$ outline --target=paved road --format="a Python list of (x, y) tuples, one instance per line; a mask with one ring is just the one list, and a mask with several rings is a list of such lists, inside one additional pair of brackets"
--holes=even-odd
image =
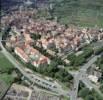
[[(25, 70), (23, 66), (18, 62), (17, 61), (3, 46), (0, 40), (0, 46), (2, 49), (2, 51), (1, 51), (4, 55), (7, 59), (8, 58), (9, 61), (23, 74), (23, 76), (30, 80), (32, 83), (35, 83), (41, 86), (51, 90), (52, 91), (59, 93), (60, 95), (64, 95), (68, 96), (67, 93), (69, 92), (62, 90), (61, 86), (57, 84), (44, 79), (43, 79), (40, 77), (36, 75), (25, 72)], [(1, 41), (1, 36), (0, 39)]]
[[(46, 88), (52, 89), (51, 90), (63, 95), (68, 96), (70, 96), (70, 100), (77, 100), (77, 96), (79, 83), (80, 79), (88, 88), (93, 88), (101, 95), (102, 95), (98, 88), (90, 81), (89, 80), (86, 76), (86, 72), (89, 67), (96, 61), (98, 57), (101, 57), (99, 56), (95, 56), (90, 59), (85, 65), (81, 66), (81, 69), (80, 70), (75, 72), (74, 70), (74, 72), (70, 71), (68, 72), (71, 73), (74, 77), (74, 85), (71, 91), (69, 91), (69, 94), (67, 91), (63, 91), (60, 86), (58, 86), (58, 85), (43, 79), (38, 76), (34, 75), (35, 74), (30, 74), (25, 72), (23, 66), (15, 60), (15, 58), (8, 52), (7, 51), (3, 46), (1, 42), (0, 41), (0, 45), (2, 49), (2, 52), (10, 61), (22, 74), (32, 82), (40, 85)], [(58, 87), (56, 88), (53, 88), (54, 85)]]
[(77, 93), (78, 89), (79, 84), (78, 86), (79, 82), (79, 74), (77, 74), (76, 76), (75, 74), (74, 80), (74, 84), (73, 88), (71, 92), (70, 100), (77, 100), (77, 97), (78, 93), (77, 95), (78, 91)]
[(96, 61), (99, 56), (100, 58), (100, 55), (98, 56), (91, 57), (93, 58), (89, 60), (90, 61), (85, 64), (86, 65), (81, 66), (81, 69), (79, 70), (85, 70), (85, 71)]
[[(78, 99), (77, 96), (78, 91), (79, 81), (81, 81), (90, 89), (94, 88), (101, 96), (103, 95), (100, 91), (96, 86), (93, 85), (95, 84), (91, 83), (91, 82), (87, 77), (87, 76), (86, 72), (89, 67), (91, 67), (92, 64), (96, 61), (98, 57), (100, 57), (100, 55), (98, 56), (92, 56), (88, 62), (82, 66), (81, 66), (79, 71), (67, 71), (74, 76), (74, 85), (71, 91), (69, 91), (70, 96), (70, 100), (77, 100)], [(102, 47), (103, 45), (103, 39), (102, 41), (92, 44), (94, 47)]]
[(82, 82), (90, 89), (95, 89), (95, 91), (97, 91), (101, 96), (102, 98), (103, 96), (103, 95), (96, 85), (91, 82), (87, 77), (83, 78), (82, 77)]
[(87, 78), (87, 76), (86, 72), (89, 67), (96, 61), (98, 57), (100, 57), (100, 55), (98, 56), (93, 56), (85, 65), (81, 66), (81, 67), (79, 71), (72, 71), (74, 72), (70, 71), (68, 72), (71, 73), (74, 77), (74, 85), (72, 90), (70, 92), (69, 90), (70, 97), (71, 99), (69, 100), (77, 100), (78, 99), (77, 96), (78, 91), (79, 81), (81, 81), (90, 89), (94, 88), (101, 96), (103, 95), (97, 87)]

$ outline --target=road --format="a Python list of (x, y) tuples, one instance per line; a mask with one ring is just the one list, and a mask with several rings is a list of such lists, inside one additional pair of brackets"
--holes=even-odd
[(92, 59), (89, 60), (85, 65), (81, 66), (81, 69), (79, 70), (84, 70), (85, 71), (96, 61), (98, 57), (100, 57), (100, 55), (98, 56), (93, 56)]
[(78, 100), (78, 96), (77, 95), (78, 91), (79, 81), (81, 81), (90, 89), (94, 88), (103, 98), (103, 95), (100, 91), (97, 86), (92, 83), (87, 77), (87, 74), (86, 73), (88, 68), (91, 67), (92, 64), (96, 61), (99, 56), (100, 58), (100, 55), (96, 56), (93, 56), (85, 65), (81, 66), (79, 71), (73, 71), (75, 72), (69, 71), (69, 73), (71, 73), (73, 75), (74, 79), (74, 85), (71, 91), (68, 92), (71, 94), (70, 97), (71, 99), (69, 100)]
[(26, 72), (23, 66), (9, 53), (4, 47), (1, 42), (2, 41), (0, 36), (0, 46), (2, 49), (2, 51), (1, 51), (4, 55), (15, 67), (16, 68), (21, 72), (24, 77), (26, 77), (29, 81), (30, 79), (30, 82), (38, 84), (38, 85), (50, 90), (56, 92), (61, 95), (65, 95), (69, 97), (67, 94), (68, 92), (63, 90), (60, 85), (57, 84), (53, 82), (51, 82), (42, 78), (37, 75), (31, 74)]
[[(72, 90), (69, 91), (69, 93), (66, 91), (62, 90), (61, 86), (60, 86), (57, 84), (53, 83), (41, 78), (42, 77), (40, 77), (36, 75), (25, 72), (24, 68), (21, 64), (17, 62), (15, 58), (5, 49), (1, 42), (2, 41), (1, 38), (0, 36), (0, 45), (2, 49), (2, 52), (9, 60), (24, 76), (25, 77), (31, 81), (33, 83), (35, 83), (46, 88), (51, 90), (52, 91), (56, 92), (61, 95), (64, 95), (69, 97), (70, 95), (70, 100), (75, 100), (79, 99), (77, 98), (79, 83), (81, 81), (90, 89), (94, 88), (102, 97), (102, 94), (99, 90), (87, 77), (86, 72), (89, 67), (96, 61), (98, 57), (100, 57), (100, 55), (98, 56), (93, 56), (85, 65), (81, 66), (79, 71), (73, 71), (75, 72), (69, 71), (69, 73), (71, 73), (73, 75), (74, 79), (74, 84)], [(54, 88), (55, 85), (57, 88)]]
[(70, 100), (77, 100), (77, 97), (78, 93), (77, 95), (78, 91), (77, 93), (78, 89), (79, 85), (78, 86), (79, 82), (79, 74), (77, 74), (76, 76), (75, 74), (74, 80), (74, 84), (73, 88), (71, 92)]
[(95, 91), (97, 91), (101, 96), (102, 98), (103, 96), (103, 95), (96, 85), (91, 82), (87, 77), (83, 78), (82, 77), (82, 82), (90, 89), (95, 89)]

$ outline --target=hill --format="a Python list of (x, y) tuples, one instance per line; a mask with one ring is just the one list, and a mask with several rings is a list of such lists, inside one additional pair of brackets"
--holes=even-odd
[(58, 17), (60, 22), (62, 23), (66, 23), (78, 25), (83, 26), (93, 26), (97, 25), (101, 27), (103, 27), (103, 0), (50, 0), (53, 5), (54, 5), (53, 10), (53, 16), (57, 16)]

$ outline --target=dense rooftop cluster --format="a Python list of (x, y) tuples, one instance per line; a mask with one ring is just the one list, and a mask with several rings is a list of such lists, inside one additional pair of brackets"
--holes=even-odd
[(50, 62), (49, 58), (48, 58), (43, 55), (38, 51), (29, 45), (23, 45), (23, 48), (17, 47), (15, 48), (15, 52), (19, 57), (20, 55), (20, 59), (21, 58), (27, 63), (30, 61), (32, 64), (33, 65), (37, 67), (42, 64), (50, 64)]
[[(36, 11), (29, 11), (28, 13), (25, 11), (21, 13), (22, 12), (17, 11), (3, 18), (2, 22), (1, 22), (3, 26), (5, 26), (11, 23), (11, 35), (9, 39), (9, 42), (6, 43), (13, 46), (12, 47), (15, 49), (15, 53), (21, 57), (25, 62), (27, 62), (31, 61), (32, 64), (36, 66), (39, 66), (42, 62), (44, 65), (45, 61), (48, 65), (50, 62), (49, 58), (48, 58), (44, 56), (38, 51), (35, 49), (34, 49), (32, 45), (35, 45), (48, 50), (55, 50), (59, 53), (63, 53), (64, 54), (70, 51), (77, 51), (81, 46), (85, 44), (89, 44), (90, 42), (95, 41), (102, 40), (103, 38), (103, 29), (91, 28), (78, 28), (78, 27), (62, 25), (53, 20), (53, 21), (42, 19), (33, 19), (33, 15), (34, 17), (36, 13)], [(37, 36), (40, 35), (40, 37), (36, 39), (35, 37)], [(16, 33), (17, 34), (12, 34), (12, 33)]]
[[(49, 58), (48, 58), (43, 55), (37, 50), (30, 45), (30, 43), (34, 42), (33, 41), (30, 36), (29, 34), (25, 33), (24, 32), (21, 36), (21, 33), (17, 34), (14, 36), (13, 34), (8, 40), (10, 41), (6, 43), (7, 46), (12, 47), (13, 47), (15, 52), (23, 61), (27, 63), (29, 62), (33, 63), (31, 64), (37, 67), (42, 64), (49, 64), (50, 62)], [(26, 41), (23, 41), (24, 40)]]

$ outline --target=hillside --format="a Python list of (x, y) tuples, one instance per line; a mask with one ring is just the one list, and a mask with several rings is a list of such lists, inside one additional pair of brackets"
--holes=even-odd
[(12, 8), (18, 5), (20, 5), (21, 2), (22, 4), (22, 0), (0, 0), (0, 6), (1, 10), (7, 10)]
[[(41, 6), (41, 4), (53, 4), (52, 16), (55, 17), (55, 16), (59, 19), (60, 23), (68, 24), (72, 24), (82, 26), (97, 26), (95, 25), (102, 27), (103, 27), (103, 0), (31, 0), (33, 3), (34, 6), (36, 2), (37, 4), (37, 5)], [(26, 1), (24, 0), (1, 0), (1, 10), (5, 10), (3, 11), (9, 10), (10, 13), (10, 9), (14, 8), (18, 6), (23, 5), (23, 1)]]
[(103, 0), (49, 0), (54, 4), (53, 15), (53, 16), (57, 16), (58, 17), (60, 22), (63, 23), (67, 23), (83, 26), (93, 26), (97, 25), (103, 27)]

